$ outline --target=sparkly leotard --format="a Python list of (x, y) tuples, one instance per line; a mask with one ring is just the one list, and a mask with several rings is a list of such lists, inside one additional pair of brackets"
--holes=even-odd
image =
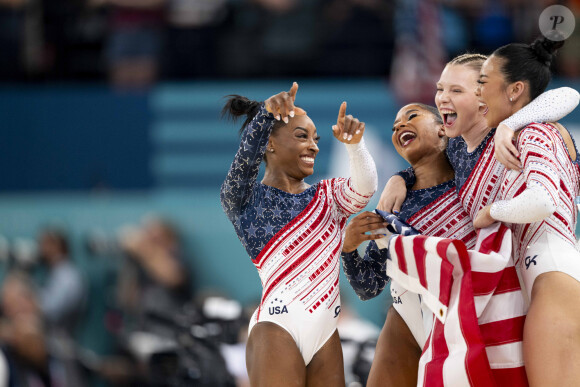
[(260, 111), (243, 132), (240, 146), (221, 190), (221, 201), (225, 212), (233, 224), (239, 239), (246, 249), (259, 273), (263, 288), (262, 298), (250, 324), (250, 331), (256, 323), (263, 322), (275, 323), (283, 328), (292, 336), (301, 352), (306, 365), (336, 330), (337, 318), (340, 311), (339, 282), (339, 257), (342, 246), (345, 224), (350, 215), (363, 209), (376, 189), (377, 178), (375, 165), (363, 142), (346, 146), (350, 158), (351, 179), (339, 178), (321, 181), (298, 194), (293, 194), (256, 182), (261, 163), (274, 121), (273, 116), (262, 106)]

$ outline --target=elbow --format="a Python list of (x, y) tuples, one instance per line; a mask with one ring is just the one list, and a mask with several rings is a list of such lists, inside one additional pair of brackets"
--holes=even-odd
[(546, 218), (549, 217), (553, 215), (557, 208), (557, 204), (552, 201), (549, 202), (549, 203), (544, 206), (544, 217), (542, 218)]
[(566, 94), (566, 96), (570, 98), (570, 100), (575, 102), (574, 107), (575, 108), (580, 102), (580, 93), (576, 90), (572, 88), (568, 87), (562, 87), (562, 88)]

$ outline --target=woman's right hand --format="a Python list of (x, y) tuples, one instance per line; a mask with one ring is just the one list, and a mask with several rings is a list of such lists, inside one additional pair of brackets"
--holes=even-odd
[(384, 228), (388, 225), (381, 216), (373, 212), (365, 211), (354, 217), (348, 224), (346, 228), (342, 252), (349, 253), (357, 249), (359, 245), (365, 241), (379, 239), (384, 236), (381, 234), (367, 234), (367, 232)]
[(407, 190), (405, 180), (401, 176), (395, 175), (389, 179), (382, 192), (377, 207), (380, 210), (392, 213), (398, 215), (401, 209), (402, 205), (406, 198)]
[(514, 133), (508, 126), (502, 123), (497, 128), (494, 137), (495, 148), (494, 153), (495, 158), (508, 169), (516, 170), (520, 171), (522, 169), (520, 160), (519, 159), (519, 152), (513, 143)]
[(289, 92), (282, 92), (272, 96), (265, 101), (265, 106), (267, 111), (273, 114), (276, 120), (282, 120), (286, 123), (288, 123), (288, 117), (293, 117), (296, 115), (304, 115), (307, 113), (302, 109), (293, 106), (298, 88), (298, 84), (294, 82)]

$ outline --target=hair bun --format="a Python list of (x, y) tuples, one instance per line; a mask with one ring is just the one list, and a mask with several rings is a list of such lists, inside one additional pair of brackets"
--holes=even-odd
[(550, 66), (556, 51), (564, 45), (564, 40), (560, 40), (556, 41), (544, 37), (535, 40), (530, 46), (530, 47), (540, 62), (544, 64), (549, 67)]

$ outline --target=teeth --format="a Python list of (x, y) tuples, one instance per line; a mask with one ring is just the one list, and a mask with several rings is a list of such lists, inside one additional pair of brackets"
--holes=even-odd
[(302, 157), (303, 160), (308, 163), (313, 163), (315, 159), (311, 157)]
[(452, 110), (448, 109), (440, 109), (440, 113), (443, 114), (456, 114), (456, 112)]
[(399, 140), (401, 144), (405, 144), (408, 141), (415, 138), (416, 136), (414, 133), (410, 132), (404, 132), (400, 135)]

